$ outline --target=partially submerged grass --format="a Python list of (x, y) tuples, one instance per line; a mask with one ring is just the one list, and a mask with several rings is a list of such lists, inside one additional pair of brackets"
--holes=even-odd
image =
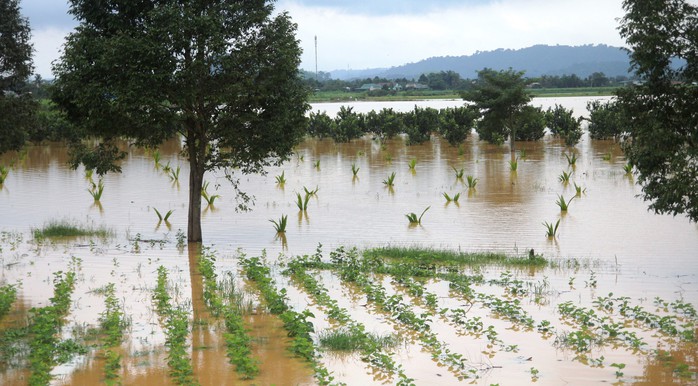
[(483, 252), (475, 252), (471, 253), (448, 250), (414, 247), (389, 247), (372, 248), (362, 252), (366, 258), (384, 258), (410, 262), (416, 262), (422, 264), (446, 264), (479, 265), (514, 266), (545, 266), (551, 264), (548, 260), (539, 255), (521, 257), (508, 255), (503, 253)]
[(96, 185), (92, 181), (92, 186), (88, 190), (88, 191), (92, 197), (93, 197), (94, 201), (99, 202), (103, 193), (104, 189), (104, 184), (102, 179), (100, 179)]
[(562, 213), (563, 212), (567, 212), (569, 205), (571, 202), (576, 196), (571, 197), (570, 199), (566, 201), (563, 195), (559, 195), (558, 199), (556, 203), (559, 207)]
[(270, 219), (269, 221), (273, 223), (274, 225), (274, 229), (275, 229), (277, 233), (283, 233), (286, 231), (287, 221), (287, 215), (282, 215), (278, 221), (276, 220)]
[(324, 330), (318, 334), (320, 345), (328, 350), (337, 351), (355, 351), (362, 350), (366, 344), (366, 339), (370, 340), (372, 345), (379, 348), (395, 348), (400, 342), (399, 338), (395, 335), (381, 335), (374, 333), (367, 333), (346, 328), (340, 328), (342, 329)]
[(39, 239), (43, 238), (78, 237), (95, 237), (106, 238), (114, 235), (114, 231), (103, 227), (84, 226), (68, 220), (51, 220), (39, 229), (33, 229), (32, 231), (34, 238)]
[(415, 171), (416, 166), (417, 162), (417, 159), (411, 159), (408, 164), (408, 166), (411, 171)]
[(546, 232), (546, 236), (550, 238), (552, 238), (556, 237), (557, 232), (559, 225), (560, 221), (559, 218), (555, 224), (544, 222), (543, 225), (547, 228)]
[(421, 220), (423, 216), (430, 208), (428, 205), (418, 218), (415, 213), (410, 213), (406, 214), (407, 219), (409, 220), (410, 224), (421, 224)]
[(383, 184), (389, 187), (395, 186), (394, 185), (394, 181), (396, 176), (396, 172), (392, 172), (388, 177), (387, 179), (383, 180)]
[(448, 204), (449, 203), (452, 201), (457, 203), (459, 199), (461, 193), (457, 193), (452, 196), (445, 192), (442, 193)]
[(351, 167), (352, 169), (353, 176), (356, 177), (360, 169), (354, 162)]
[(454, 169), (456, 179), (462, 179), (464, 174), (464, 170), (463, 168), (459, 169), (456, 169), (456, 168), (452, 166), (453, 171)]
[(466, 179), (467, 179), (467, 184), (469, 189), (475, 189), (476, 186), (478, 182), (478, 178), (473, 177), (475, 176), (468, 175)]

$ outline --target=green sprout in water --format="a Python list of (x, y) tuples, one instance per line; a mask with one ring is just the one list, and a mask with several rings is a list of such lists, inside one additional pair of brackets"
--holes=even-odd
[(560, 221), (559, 218), (556, 223), (554, 225), (550, 223), (546, 222), (543, 222), (543, 224), (546, 228), (546, 236), (549, 238), (555, 238), (556, 236)]
[(428, 205), (418, 218), (415, 213), (412, 213), (406, 214), (407, 219), (409, 220), (410, 224), (421, 224), (421, 220), (423, 216), (430, 208)]
[(161, 157), (160, 153), (158, 149), (155, 149), (152, 154), (152, 157), (154, 161), (156, 167), (158, 167), (160, 162)]
[(313, 190), (310, 190), (308, 189), (304, 186), (303, 188), (306, 194), (306, 196), (317, 196), (317, 193), (319, 189), (319, 187), (315, 186), (317, 187)]
[(353, 163), (351, 167), (352, 167), (352, 172), (354, 177), (357, 177), (358, 172), (360, 168), (354, 163)]
[(180, 166), (177, 166), (175, 169), (169, 168), (169, 175), (170, 179), (174, 182), (178, 182), (178, 180), (180, 172)]
[(576, 153), (571, 153), (571, 155), (565, 154), (566, 159), (567, 157), (568, 165), (573, 166), (575, 165), (577, 160), (577, 156)]
[(283, 172), (279, 175), (275, 176), (276, 182), (277, 184), (281, 185), (285, 184), (286, 180), (285, 175), (285, 171), (281, 171)]
[(212, 206), (213, 206), (214, 202), (216, 199), (221, 197), (220, 195), (216, 194), (210, 195), (207, 190), (209, 185), (209, 181), (207, 181), (203, 183), (201, 191), (201, 195), (207, 203), (207, 205)]
[(586, 192), (586, 188), (581, 188), (583, 187), (578, 185), (575, 183), (577, 182), (573, 183), (575, 188), (576, 195), (577, 197), (581, 196), (581, 194)]
[(513, 160), (514, 161), (509, 161), (510, 170), (513, 172), (516, 172), (518, 168), (518, 157)]
[(616, 377), (619, 378), (623, 377), (624, 373), (622, 371), (625, 367), (626, 365), (623, 363), (613, 363), (609, 366), (617, 368), (617, 370), (615, 373)]
[(566, 212), (568, 209), (570, 202), (576, 197), (574, 196), (567, 201), (564, 199), (563, 195), (559, 195), (558, 199), (556, 203), (560, 208), (561, 212)]
[(452, 170), (453, 169), (455, 173), (456, 179), (462, 179), (464, 174), (464, 170), (463, 168), (459, 169), (456, 169), (456, 168), (452, 166)]
[(92, 186), (88, 191), (92, 197), (93, 197), (94, 201), (99, 202), (103, 193), (104, 189), (104, 184), (102, 179), (100, 179), (97, 184), (92, 183)]
[(410, 160), (408, 164), (409, 169), (414, 172), (416, 167), (417, 161), (418, 160), (414, 158)]
[(297, 197), (296, 205), (298, 206), (299, 210), (304, 212), (307, 211), (308, 203), (308, 202), (310, 198), (310, 194), (305, 193), (305, 197), (301, 196), (301, 194), (300, 193), (296, 193)]
[(282, 215), (280, 219), (278, 221), (276, 220), (270, 219), (269, 221), (273, 223), (274, 225), (274, 229), (275, 229), (277, 233), (283, 233), (286, 231), (287, 221), (287, 215)]
[(394, 182), (396, 174), (395, 172), (392, 172), (388, 178), (384, 180), (383, 179), (383, 183), (387, 186), (390, 187), (394, 186)]
[(633, 165), (630, 163), (628, 163), (623, 166), (623, 169), (627, 175), (632, 175), (633, 169)]
[(476, 178), (470, 175), (469, 174), (466, 178), (467, 180), (467, 184), (469, 189), (475, 189), (476, 186), (478, 182), (478, 178)]
[(163, 216), (159, 210), (154, 207), (153, 208), (153, 209), (157, 216), (158, 216), (159, 222), (164, 221), (167, 223), (169, 218), (174, 211), (174, 209), (171, 209), (166, 212), (164, 216)]
[(460, 195), (460, 193), (456, 193), (452, 198), (448, 193), (444, 192), (445, 193), (442, 193), (448, 204), (449, 203), (452, 201), (456, 203), (458, 202)]
[(558, 180), (564, 184), (568, 184), (572, 175), (572, 172), (570, 172), (562, 171), (561, 175), (558, 178)]
[(320, 170), (320, 160), (318, 160), (314, 162), (314, 167), (318, 170)]

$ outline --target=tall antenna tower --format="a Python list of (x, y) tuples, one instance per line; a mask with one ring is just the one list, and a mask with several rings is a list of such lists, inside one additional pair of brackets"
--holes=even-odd
[(318, 64), (317, 47), (317, 35), (314, 36), (315, 48), (315, 69), (316, 81), (318, 81), (318, 67), (317, 62)]

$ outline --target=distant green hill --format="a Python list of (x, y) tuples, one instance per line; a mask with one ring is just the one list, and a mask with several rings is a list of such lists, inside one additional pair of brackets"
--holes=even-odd
[(432, 57), (415, 63), (410, 63), (387, 69), (383, 68), (362, 70), (339, 70), (331, 72), (332, 78), (339, 79), (371, 78), (375, 76), (387, 78), (416, 78), (425, 73), (444, 71), (455, 71), (465, 78), (476, 78), (476, 71), (486, 67), (497, 70), (510, 68), (526, 71), (526, 77), (537, 77), (543, 75), (556, 75), (575, 74), (583, 78), (595, 72), (602, 72), (608, 76), (628, 75), (628, 70), (630, 66), (628, 54), (622, 48), (602, 45), (567, 46), (563, 45), (552, 46), (544, 45), (536, 45), (531, 47), (516, 50), (508, 49), (502, 49), (480, 52), (467, 56)]

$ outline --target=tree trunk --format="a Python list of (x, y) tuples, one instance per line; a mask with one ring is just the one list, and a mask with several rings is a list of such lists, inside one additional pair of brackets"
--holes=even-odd
[[(203, 181), (204, 169), (202, 162), (198, 162), (199, 157), (190, 154), (189, 159), (190, 163), (189, 186), (189, 198), (188, 221), (188, 243), (202, 242), (201, 217), (201, 202), (202, 200), (201, 193)], [(194, 149), (190, 149), (190, 151), (197, 151)]]

